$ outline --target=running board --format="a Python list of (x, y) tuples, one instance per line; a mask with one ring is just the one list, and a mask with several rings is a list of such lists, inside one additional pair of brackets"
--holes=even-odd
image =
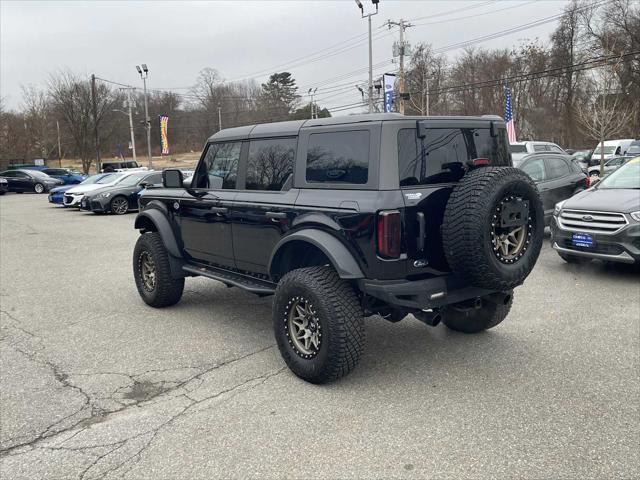
[(267, 280), (264, 280), (240, 273), (235, 272), (220, 268), (210, 266), (204, 267), (205, 266), (184, 265), (183, 270), (190, 274), (202, 276), (222, 282), (228, 285), (236, 286), (255, 294), (262, 295), (270, 295), (275, 293), (276, 284)]

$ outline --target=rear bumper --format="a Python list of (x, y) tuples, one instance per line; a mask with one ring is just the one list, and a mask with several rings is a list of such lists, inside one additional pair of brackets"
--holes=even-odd
[(492, 294), (496, 291), (470, 286), (452, 275), (443, 276), (420, 280), (374, 280), (362, 279), (358, 281), (360, 289), (366, 294), (376, 298), (391, 306), (420, 310), (437, 308)]
[(578, 230), (572, 230), (560, 228), (554, 216), (551, 225), (551, 243), (554, 250), (564, 254), (616, 262), (627, 263), (640, 263), (640, 224), (634, 221), (629, 224), (614, 234), (606, 234), (590, 233), (594, 240), (594, 247), (577, 247), (572, 244), (572, 239), (573, 233), (582, 233)]

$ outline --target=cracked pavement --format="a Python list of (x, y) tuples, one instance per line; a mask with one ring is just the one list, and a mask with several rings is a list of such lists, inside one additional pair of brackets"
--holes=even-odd
[(468, 336), (425, 326), (411, 318), (394, 325), (375, 317), (367, 320), (367, 350), (357, 370), (341, 381), (320, 387), (301, 382), (284, 367), (271, 333), (270, 298), (259, 298), (205, 279), (188, 279), (183, 300), (174, 307), (154, 311), (138, 298), (129, 264), (137, 233), (132, 227), (134, 216), (102, 216), (50, 207), (45, 196), (11, 194), (0, 197), (0, 477), (9, 479), (304, 478), (468, 478), (491, 477), (560, 478), (637, 478), (640, 474), (640, 276), (635, 269), (594, 264), (587, 267), (565, 265), (546, 244), (533, 275), (516, 291), (514, 309), (504, 324), (485, 334)]

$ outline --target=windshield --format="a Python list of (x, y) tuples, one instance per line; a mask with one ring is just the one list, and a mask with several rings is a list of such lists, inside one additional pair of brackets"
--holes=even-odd
[(597, 188), (606, 189), (640, 189), (640, 157), (636, 157), (606, 177), (598, 184)]
[(115, 173), (114, 173), (101, 178), (94, 183), (99, 184), (105, 184), (110, 183), (118, 179), (118, 178), (123, 176), (123, 174)]
[(526, 146), (524, 145), (517, 145), (511, 144), (510, 147), (511, 152), (514, 153), (526, 153), (527, 151)]
[(627, 151), (627, 154), (640, 154), (640, 144), (638, 145), (631, 145)]
[(123, 179), (118, 182), (119, 187), (120, 186), (132, 186), (137, 184), (147, 173), (142, 173), (144, 174), (139, 174), (129, 175), (127, 176)]
[(100, 180), (109, 176), (109, 175), (100, 174), (96, 174), (91, 176), (89, 176), (79, 184), (92, 184), (97, 183), (99, 179)]

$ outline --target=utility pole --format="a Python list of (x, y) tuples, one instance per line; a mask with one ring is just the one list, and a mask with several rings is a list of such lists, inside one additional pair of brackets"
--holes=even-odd
[(148, 167), (150, 170), (153, 169), (152, 162), (151, 139), (151, 124), (149, 115), (148, 110), (148, 100), (147, 95), (146, 80), (148, 76), (148, 68), (146, 64), (141, 64), (141, 66), (136, 66), (136, 68), (141, 77), (143, 81), (144, 98), (145, 114), (145, 120), (147, 135), (148, 159)]
[(426, 116), (429, 116), (429, 80), (428, 76), (425, 80), (426, 82)]
[(94, 138), (96, 153), (96, 173), (100, 173), (101, 168), (100, 149), (99, 135), (98, 128), (97, 109), (96, 86), (96, 78), (93, 73), (91, 76), (91, 86), (92, 106), (94, 125)]
[(59, 122), (60, 121), (56, 120), (57, 132), (58, 153), (59, 161), (59, 167), (61, 167), (61, 148), (60, 133)]
[(137, 159), (135, 143), (135, 138), (133, 120), (132, 110), (132, 106), (131, 89), (127, 89), (127, 97), (128, 113), (129, 119), (130, 133), (132, 149), (132, 154), (134, 162), (137, 162)]
[(405, 108), (405, 79), (404, 58), (406, 51), (407, 43), (404, 36), (406, 28), (414, 26), (400, 18), (400, 22), (396, 22), (389, 20), (386, 23), (390, 29), (393, 26), (399, 26), (399, 41), (398, 45), (399, 59), (399, 87), (400, 91), (398, 96), (399, 98), (399, 113), (404, 114)]
[(318, 118), (317, 109), (314, 102), (314, 97), (317, 90), (317, 86), (315, 89), (311, 88), (309, 88), (308, 93), (310, 96), (310, 117), (311, 119)]
[(219, 102), (218, 104), (218, 117), (219, 127), (219, 131), (222, 130), (221, 115), (221, 106)]
[(379, 0), (371, 0), (373, 5), (375, 5), (375, 12), (373, 13), (365, 14), (363, 6), (360, 0), (355, 0), (356, 3), (361, 12), (361, 17), (363, 18), (368, 17), (368, 34), (369, 56), (369, 69), (368, 92), (369, 96), (368, 101), (368, 109), (369, 113), (373, 113), (373, 70), (372, 63), (373, 65), (372, 46), (372, 22), (371, 17), (378, 14), (378, 8)]

